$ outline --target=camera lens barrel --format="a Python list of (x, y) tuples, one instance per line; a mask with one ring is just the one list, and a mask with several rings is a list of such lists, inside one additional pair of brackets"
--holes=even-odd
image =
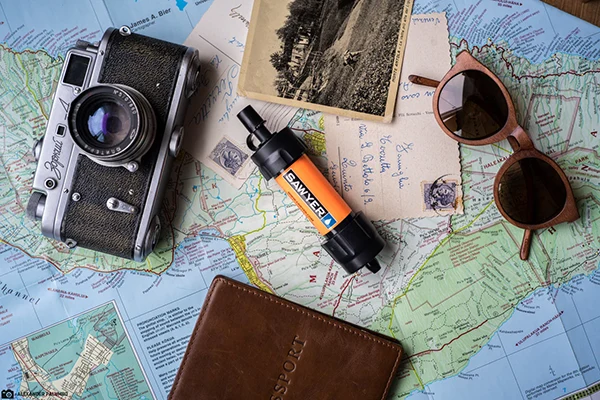
[(156, 133), (157, 126), (155, 114), (148, 100), (135, 89), (120, 85), (103, 85), (92, 87), (86, 90), (75, 99), (71, 108), (68, 119), (71, 134), (73, 139), (83, 152), (100, 163), (111, 166), (119, 166), (142, 156), (149, 150), (153, 143)]

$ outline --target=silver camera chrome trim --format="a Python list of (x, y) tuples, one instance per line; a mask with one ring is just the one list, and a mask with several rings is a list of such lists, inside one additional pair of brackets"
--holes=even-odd
[(132, 34), (132, 32), (128, 25), (124, 25), (119, 28), (119, 33), (123, 36), (128, 36)]
[[(67, 52), (52, 105), (51, 111), (42, 145), (34, 152), (40, 155), (33, 181), (33, 190), (41, 195), (31, 196), (37, 199), (31, 206), (31, 214), (41, 218), (41, 230), (44, 235), (67, 244), (71, 248), (77, 245), (75, 238), (62, 237), (61, 230), (66, 211), (70, 201), (85, 201), (86, 192), (71, 193), (77, 168), (77, 161), (80, 155), (85, 156), (98, 163), (97, 159), (91, 157), (80, 149), (69, 133), (69, 114), (71, 105), (83, 90), (100, 85), (99, 78), (111, 36), (116, 29), (112, 28), (106, 31), (97, 46), (86, 42), (78, 42), (78, 46), (71, 49)], [(194, 76), (188, 69), (196, 65), (195, 59), (199, 59), (197, 50), (188, 47), (181, 62), (164, 131), (158, 155), (143, 209), (138, 228), (132, 258), (139, 262), (143, 261), (153, 250), (161, 223), (159, 217), (174, 158), (172, 153), (174, 135), (183, 134), (179, 130), (184, 124), (185, 112), (190, 101), (185, 95), (189, 90), (189, 75)], [(90, 59), (83, 84), (79, 87), (63, 82), (71, 55), (79, 55)], [(139, 168), (135, 159), (123, 165), (134, 173)], [(48, 190), (43, 183), (53, 178), (57, 184), (52, 190)]]
[(177, 134), (179, 127), (184, 125), (185, 113), (181, 112), (186, 110), (189, 100), (184, 94), (187, 89), (189, 72), (188, 69), (192, 67), (192, 63), (195, 57), (199, 57), (197, 49), (188, 48), (182, 59), (175, 87), (176, 88), (172, 98), (174, 100), (178, 99), (178, 102), (173, 101), (170, 108), (160, 148), (147, 197), (134, 247), (134, 261), (143, 261), (154, 250), (147, 248), (148, 244), (147, 235), (151, 227), (153, 219), (160, 214), (165, 191), (172, 171), (170, 168), (175, 158), (170, 154), (169, 146), (173, 134)]
[[(77, 147), (67, 135), (58, 133), (59, 129), (67, 126), (69, 108), (71, 103), (78, 96), (75, 92), (75, 86), (64, 83), (64, 77), (67, 69), (63, 67), (60, 76), (52, 107), (42, 145), (38, 152), (39, 158), (33, 182), (33, 189), (44, 194), (44, 210), (52, 210), (52, 212), (43, 212), (41, 219), (41, 231), (46, 236), (64, 242), (60, 232), (63, 217), (69, 198), (68, 194), (71, 187), (73, 176), (73, 168), (70, 168), (71, 160), (79, 155)], [(95, 53), (79, 48), (73, 48), (68, 51), (65, 58), (65, 65), (67, 65), (72, 55), (76, 55), (89, 58), (90, 60), (82, 87), (88, 86), (91, 82), (90, 69), (94, 67), (97, 60)], [(46, 187), (45, 182), (49, 179), (55, 179), (57, 183), (56, 187), (50, 190)]]

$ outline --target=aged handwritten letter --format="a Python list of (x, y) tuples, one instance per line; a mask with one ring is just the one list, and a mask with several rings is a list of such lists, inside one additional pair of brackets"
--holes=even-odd
[(362, 210), (371, 220), (390, 220), (402, 218), (425, 217), (462, 213), (463, 209), (459, 146), (441, 130), (432, 113), (432, 100), (435, 89), (411, 84), (407, 78), (412, 73), (440, 80), (451, 67), (450, 48), (445, 14), (428, 14), (411, 16), (405, 57), (396, 107), (396, 116), (392, 124), (380, 124), (347, 118), (325, 115), (326, 142), (331, 182), (355, 211)]
[(252, 105), (267, 121), (268, 127), (275, 132), (282, 129), (293, 117), (297, 110), (289, 107), (239, 97), (236, 92), (252, 5), (252, 0), (220, 0), (213, 4), (186, 40), (185, 45), (197, 48), (200, 54), (202, 67), (201, 74), (201, 87), (193, 98), (186, 119), (184, 149), (202, 163), (216, 172), (238, 190), (256, 168), (250, 158), (251, 154), (246, 144), (247, 131), (237, 119), (237, 113), (248, 105)]

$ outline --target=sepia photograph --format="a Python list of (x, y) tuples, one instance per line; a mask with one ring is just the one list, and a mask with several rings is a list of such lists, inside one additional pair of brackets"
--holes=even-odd
[(393, 115), (410, 14), (412, 9), (412, 0), (257, 0), (254, 6), (239, 84), (239, 92), (242, 96), (346, 116), (390, 123)]

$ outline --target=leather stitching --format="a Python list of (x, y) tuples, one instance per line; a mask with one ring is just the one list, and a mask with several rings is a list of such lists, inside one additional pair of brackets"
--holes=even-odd
[[(357, 328), (348, 328), (319, 316), (305, 311), (298, 306), (294, 306), (273, 298), (268, 295), (250, 290), (238, 284), (228, 281), (223, 278), (217, 277), (205, 300), (205, 304), (208, 304), (211, 297), (218, 284), (225, 284), (234, 288), (264, 299), (297, 312), (333, 326), (337, 328), (353, 334), (359, 337), (376, 343), (394, 350), (398, 353), (393, 370), (388, 380), (384, 393), (387, 393), (391, 385), (394, 376), (399, 366), (400, 359), (402, 352), (398, 347), (358, 332)], [(184, 357), (179, 371), (173, 384), (173, 389), (167, 399), (171, 399), (171, 394), (175, 393), (180, 376), (180, 372), (183, 370), (198, 329), (194, 329), (188, 348)], [(196, 325), (200, 324), (208, 307), (204, 307)]]
[(268, 300), (277, 304), (296, 311), (302, 314), (334, 326), (339, 329), (352, 333), (360, 337), (377, 343), (387, 347), (392, 348), (398, 351), (396, 347), (388, 343), (382, 341), (365, 335), (356, 331), (343, 326), (316, 315), (307, 312), (298, 307), (288, 304), (272, 298), (269, 296), (249, 290), (246, 288), (235, 284), (228, 281), (222, 280), (222, 282), (237, 289)]

